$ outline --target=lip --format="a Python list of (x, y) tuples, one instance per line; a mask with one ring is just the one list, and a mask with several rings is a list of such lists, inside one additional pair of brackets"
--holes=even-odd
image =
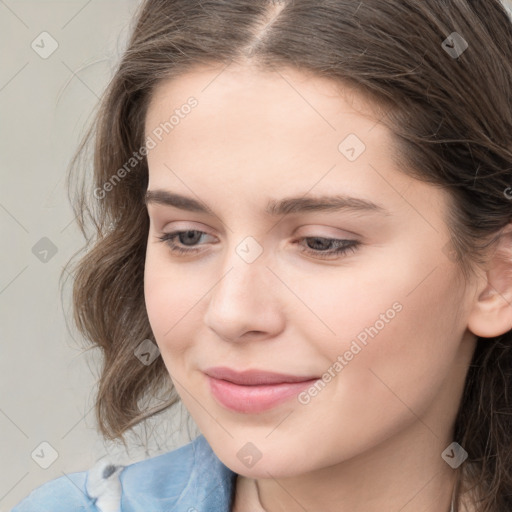
[(273, 408), (297, 395), (320, 378), (315, 376), (296, 376), (259, 370), (250, 370), (239, 372), (226, 367), (216, 367), (205, 370), (211, 392), (217, 401), (226, 408), (242, 413), (258, 413)]

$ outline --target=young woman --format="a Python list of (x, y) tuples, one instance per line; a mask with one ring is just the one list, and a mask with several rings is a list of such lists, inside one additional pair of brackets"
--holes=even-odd
[[(202, 433), (183, 448), (122, 467), (104, 464), (48, 482), (13, 509), (17, 512), (51, 510), (129, 511), (506, 512), (512, 507), (512, 20), (500, 0), (365, 0), (278, 1), (228, 0), (147, 0), (140, 8), (126, 52), (104, 96), (97, 120), (74, 162), (76, 169), (88, 141), (95, 141), (90, 187), (79, 189), (75, 203), (81, 227), (93, 245), (77, 265), (74, 286), (75, 319), (82, 332), (103, 350), (105, 361), (97, 401), (97, 416), (103, 436), (120, 440), (129, 429), (181, 399)], [(141, 409), (141, 401), (165, 391), (169, 400), (156, 408)]]

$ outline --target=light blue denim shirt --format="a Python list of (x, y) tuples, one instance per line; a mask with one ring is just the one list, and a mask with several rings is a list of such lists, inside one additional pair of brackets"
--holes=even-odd
[(124, 466), (117, 465), (103, 458), (92, 468), (87, 471), (71, 473), (48, 482), (35, 489), (23, 500), (13, 508), (11, 512), (169, 512), (230, 512), (233, 500), (236, 479), (236, 475), (218, 459), (204, 437), (201, 434), (198, 438), (184, 446), (173, 451)]

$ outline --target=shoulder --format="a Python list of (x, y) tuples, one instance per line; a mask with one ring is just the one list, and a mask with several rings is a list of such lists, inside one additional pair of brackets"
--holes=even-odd
[(229, 512), (234, 490), (236, 475), (219, 460), (204, 437), (201, 435), (192, 442), (176, 450), (132, 464), (124, 468), (120, 476), (123, 491), (121, 501), (121, 510), (162, 512), (172, 510), (178, 510), (186, 512)]
[(87, 512), (97, 512), (94, 502), (85, 492), (85, 487), (87, 475), (87, 471), (83, 471), (69, 474), (47, 482), (34, 490), (23, 500), (10, 511), (13, 512), (42, 512), (48, 510), (55, 512), (68, 512), (72, 510)]
[(187, 512), (226, 512), (230, 510), (236, 474), (223, 465), (213, 452), (205, 438), (201, 435), (193, 441), (175, 450), (125, 466), (114, 464), (107, 459), (101, 459), (88, 471), (70, 474), (51, 481), (34, 490), (30, 495), (14, 508), (11, 512), (39, 512), (47, 509), (55, 512), (76, 510), (86, 512), (120, 512), (125, 511), (136, 512), (180, 510)]

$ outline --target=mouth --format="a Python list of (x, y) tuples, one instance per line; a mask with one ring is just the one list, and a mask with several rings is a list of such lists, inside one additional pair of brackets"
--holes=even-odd
[(224, 367), (216, 367), (205, 370), (211, 392), (218, 403), (228, 409), (242, 413), (252, 414), (271, 409), (291, 399), (320, 378), (316, 376), (297, 376), (257, 370), (251, 370), (240, 372)]

